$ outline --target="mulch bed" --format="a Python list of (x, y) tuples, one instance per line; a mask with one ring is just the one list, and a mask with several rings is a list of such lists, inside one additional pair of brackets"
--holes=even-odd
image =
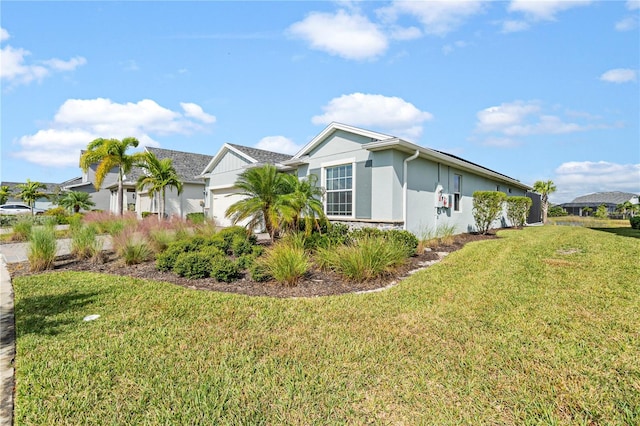
[[(104, 263), (96, 263), (84, 260), (78, 260), (70, 255), (60, 256), (56, 259), (52, 273), (67, 271), (83, 271), (110, 274), (170, 283), (195, 290), (207, 290), (241, 294), (253, 296), (266, 296), (282, 298), (295, 297), (315, 297), (367, 291), (383, 288), (405, 277), (411, 271), (423, 268), (425, 262), (438, 260), (437, 252), (452, 252), (462, 248), (467, 242), (497, 238), (494, 234), (483, 235), (473, 234), (459, 234), (451, 245), (432, 247), (430, 251), (411, 257), (404, 265), (393, 273), (378, 279), (361, 282), (347, 281), (335, 274), (313, 269), (294, 286), (288, 286), (274, 282), (254, 282), (247, 276), (230, 283), (219, 282), (213, 278), (195, 279), (187, 279), (170, 272), (162, 272), (155, 269), (155, 260), (128, 266), (111, 251), (104, 252)], [(28, 262), (8, 264), (9, 271), (12, 277), (31, 275)]]

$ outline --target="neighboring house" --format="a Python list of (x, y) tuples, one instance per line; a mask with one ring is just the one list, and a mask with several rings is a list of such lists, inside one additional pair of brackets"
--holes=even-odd
[[(283, 171), (295, 173), (300, 179), (312, 174), (317, 175), (319, 184), (326, 190), (324, 198), (325, 213), (332, 222), (343, 222), (353, 227), (370, 226), (408, 230), (417, 235), (434, 231), (441, 225), (454, 226), (457, 233), (475, 231), (475, 222), (472, 215), (472, 193), (479, 190), (504, 192), (509, 196), (538, 196), (530, 193), (530, 187), (512, 178), (444, 152), (422, 147), (396, 137), (333, 122), (295, 155), (290, 156), (229, 144), (224, 145), (202, 173), (206, 183), (208, 216), (214, 218), (219, 225), (226, 226), (231, 224), (224, 214), (229, 205), (241, 198), (234, 186), (235, 179), (247, 168), (270, 162)], [(506, 215), (493, 226), (508, 226)]]
[[(36, 200), (34, 207), (38, 209), (47, 210), (57, 206), (54, 202), (53, 198), (60, 193), (62, 184), (50, 183), (43, 183), (46, 187), (40, 190), (48, 197), (41, 197)], [(27, 182), (3, 182), (0, 182), (0, 186), (9, 186), (11, 194), (6, 203), (23, 203), (25, 202), (21, 199), (16, 196), (20, 191), (20, 189), (16, 187)]]
[[(177, 216), (185, 218), (188, 213), (204, 212), (204, 182), (197, 177), (211, 161), (212, 156), (158, 148), (147, 147), (146, 150), (152, 153), (160, 160), (170, 158), (178, 176), (183, 184), (182, 194), (178, 195), (175, 188), (166, 188), (166, 194), (165, 213), (169, 216)], [(155, 194), (151, 198), (147, 191), (136, 191), (135, 186), (137, 179), (144, 170), (137, 168), (128, 176), (125, 186), (128, 198), (131, 190), (134, 195), (135, 211), (139, 213), (146, 212), (158, 213), (160, 194)], [(113, 192), (113, 202), (115, 206), (117, 202), (116, 192)], [(117, 190), (117, 184), (112, 189)]]
[[(158, 148), (146, 147), (145, 150), (154, 153), (158, 159), (171, 158), (179, 178), (183, 183), (183, 191), (178, 197), (176, 189), (167, 188), (165, 209), (168, 216), (179, 216), (184, 218), (189, 213), (203, 211), (204, 183), (197, 177), (204, 168), (211, 161), (212, 156)], [(118, 168), (114, 168), (107, 174), (99, 191), (95, 190), (95, 175), (97, 164), (93, 164), (81, 178), (75, 178), (64, 183), (64, 189), (88, 192), (96, 205), (94, 209), (117, 213)], [(145, 171), (135, 166), (129, 173), (124, 176), (123, 184), (124, 190), (124, 210), (136, 212), (139, 217), (145, 212), (158, 213), (160, 193), (150, 197), (148, 191), (138, 191), (136, 187), (138, 178)]]
[(288, 166), (281, 166), (283, 161), (291, 159), (291, 155), (282, 154), (264, 150), (226, 143), (203, 169), (200, 178), (204, 179), (205, 191), (205, 214), (210, 218), (214, 219), (215, 223), (220, 226), (231, 226), (231, 221), (225, 216), (225, 212), (229, 206), (242, 198), (234, 186), (239, 175), (248, 166), (259, 166), (265, 164), (275, 164), (281, 170), (295, 170)]
[[(584, 216), (592, 216), (597, 210), (599, 206), (604, 205), (607, 209), (607, 214), (612, 214), (616, 213), (616, 207), (628, 201), (634, 204), (638, 204), (638, 194), (616, 191), (612, 192), (599, 192), (578, 197), (568, 203), (559, 204), (569, 215)], [(588, 207), (590, 210), (585, 211)]]
[[(86, 192), (90, 194), (92, 201), (96, 204), (92, 209), (109, 212), (116, 212), (115, 207), (111, 209), (111, 190), (107, 189), (112, 184), (117, 183), (118, 175), (118, 171), (115, 167), (105, 176), (100, 190), (96, 190), (95, 185), (95, 176), (98, 163), (91, 165), (86, 172), (83, 172), (82, 176), (66, 181), (61, 184), (64, 191), (73, 191)], [(81, 155), (86, 151), (82, 150)]]

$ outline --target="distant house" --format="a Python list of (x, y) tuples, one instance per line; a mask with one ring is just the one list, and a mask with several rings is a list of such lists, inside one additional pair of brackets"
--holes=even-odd
[[(52, 183), (44, 183), (42, 182), (46, 187), (40, 191), (47, 195), (47, 197), (41, 197), (36, 200), (34, 208), (46, 210), (57, 206), (53, 201), (53, 196), (54, 196), (60, 193), (62, 184)], [(6, 203), (23, 203), (25, 202), (21, 199), (16, 196), (21, 190), (16, 186), (27, 182), (8, 182), (4, 181), (0, 183), (1, 186), (9, 186), (11, 194)]]
[[(154, 153), (158, 159), (171, 158), (174, 167), (183, 184), (183, 192), (178, 197), (176, 189), (167, 188), (165, 209), (168, 216), (179, 216), (184, 218), (189, 213), (203, 211), (204, 185), (203, 181), (196, 178), (210, 161), (213, 156), (158, 148), (146, 147), (145, 150)], [(96, 205), (94, 209), (117, 213), (118, 168), (114, 168), (106, 175), (100, 190), (95, 189), (95, 175), (97, 164), (93, 164), (81, 178), (76, 178), (65, 182), (64, 189), (88, 192)], [(136, 187), (137, 181), (145, 170), (135, 167), (124, 176), (123, 184), (124, 190), (124, 210), (134, 212), (141, 218), (142, 212), (158, 213), (159, 203), (159, 193), (152, 197), (147, 191), (138, 191)]]
[[(313, 174), (326, 192), (323, 200), (325, 213), (331, 221), (345, 223), (353, 227), (370, 226), (393, 229), (406, 229), (418, 235), (426, 231), (434, 231), (441, 225), (454, 227), (457, 233), (475, 231), (475, 222), (472, 215), (472, 193), (479, 190), (501, 191), (510, 196), (538, 195), (530, 193), (530, 187), (513, 178), (449, 154), (413, 144), (397, 137), (338, 123), (331, 123), (296, 154), (291, 156), (226, 143), (202, 172), (206, 185), (207, 197), (204, 204), (207, 214), (222, 226), (230, 225), (224, 213), (230, 205), (241, 198), (233, 183), (246, 168), (271, 163), (284, 172), (294, 173), (301, 179)], [(510, 226), (505, 216), (493, 226)]]
[(599, 206), (603, 205), (607, 208), (607, 213), (612, 214), (616, 212), (616, 207), (628, 201), (634, 204), (638, 204), (638, 194), (616, 191), (612, 192), (601, 192), (580, 196), (568, 203), (559, 204), (569, 215), (584, 216), (589, 216), (596, 212)]
[[(177, 216), (185, 218), (188, 213), (204, 212), (204, 183), (201, 179), (197, 178), (213, 157), (209, 155), (200, 154), (157, 148), (146, 147), (147, 151), (152, 153), (160, 160), (170, 158), (179, 178), (183, 184), (183, 191), (179, 196), (174, 188), (166, 188), (166, 198), (165, 213), (169, 216)], [(160, 194), (151, 195), (146, 191), (137, 191), (134, 186), (138, 178), (143, 173), (142, 169), (136, 168), (129, 175), (125, 186), (128, 196), (131, 190), (134, 197), (135, 210), (140, 215), (144, 212), (158, 213)], [(113, 202), (117, 203), (116, 196), (114, 191)], [(117, 185), (109, 187), (117, 191)]]

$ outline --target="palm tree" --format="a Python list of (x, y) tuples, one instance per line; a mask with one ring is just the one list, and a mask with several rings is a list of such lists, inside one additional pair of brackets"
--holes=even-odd
[(543, 223), (547, 223), (547, 214), (549, 205), (548, 196), (557, 190), (555, 185), (551, 179), (547, 181), (536, 181), (533, 186), (533, 190), (541, 195), (542, 208), (543, 218)]
[(290, 185), (285, 174), (278, 172), (275, 166), (269, 164), (248, 169), (240, 174), (234, 185), (242, 191), (238, 194), (246, 197), (232, 204), (224, 214), (231, 219), (234, 224), (248, 219), (247, 228), (252, 229), (264, 225), (272, 240), (278, 235), (284, 205), (282, 195), (288, 192)]
[(63, 207), (67, 208), (71, 210), (75, 213), (79, 213), (80, 209), (88, 210), (96, 205), (91, 199), (90, 194), (85, 192), (79, 191), (68, 191), (58, 200), (58, 204)]
[(144, 190), (146, 187), (151, 197), (158, 192), (160, 194), (159, 219), (163, 219), (165, 214), (166, 192), (166, 188), (176, 188), (179, 196), (182, 192), (183, 184), (172, 164), (172, 159), (168, 158), (160, 160), (151, 152), (147, 152), (142, 156), (142, 160), (135, 164), (145, 170), (145, 173), (138, 178), (137, 185), (138, 190)]
[(5, 185), (1, 186), (0, 187), (0, 204), (5, 204), (12, 192), (9, 186)]
[(43, 197), (47, 199), (47, 194), (39, 190), (47, 188), (45, 184), (35, 181), (31, 181), (27, 178), (26, 183), (16, 185), (16, 187), (19, 191), (17, 197), (21, 199), (31, 207), (33, 213), (33, 208), (36, 200)]
[(136, 148), (140, 142), (136, 138), (132, 137), (127, 137), (121, 141), (117, 139), (107, 139), (99, 138), (94, 140), (87, 146), (87, 150), (83, 153), (80, 159), (80, 166), (85, 173), (94, 163), (99, 163), (96, 170), (94, 187), (99, 190), (107, 174), (114, 168), (118, 168), (117, 210), (119, 215), (123, 215), (124, 204), (123, 202), (124, 196), (123, 183), (124, 175), (129, 172), (135, 163), (140, 160), (142, 154), (138, 153), (131, 155), (126, 154), (127, 149), (131, 147)]
[(284, 210), (285, 214), (283, 218), (290, 226), (295, 231), (299, 230), (301, 220), (304, 224), (304, 229), (307, 234), (311, 233), (314, 228), (319, 229), (319, 220), (325, 217), (322, 199), (324, 192), (320, 186), (317, 186), (318, 179), (316, 175), (310, 175), (304, 179), (298, 179), (297, 176), (288, 174), (284, 176), (288, 184), (287, 193), (283, 195)]

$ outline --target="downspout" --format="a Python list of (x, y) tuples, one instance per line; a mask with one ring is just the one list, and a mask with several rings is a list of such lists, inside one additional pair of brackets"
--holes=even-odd
[(407, 211), (407, 207), (408, 201), (407, 203), (408, 187), (408, 162), (415, 160), (419, 155), (419, 150), (415, 150), (417, 151), (411, 156), (405, 159), (403, 163), (403, 175), (404, 179), (403, 188), (403, 229), (407, 231), (407, 218), (408, 216)]

